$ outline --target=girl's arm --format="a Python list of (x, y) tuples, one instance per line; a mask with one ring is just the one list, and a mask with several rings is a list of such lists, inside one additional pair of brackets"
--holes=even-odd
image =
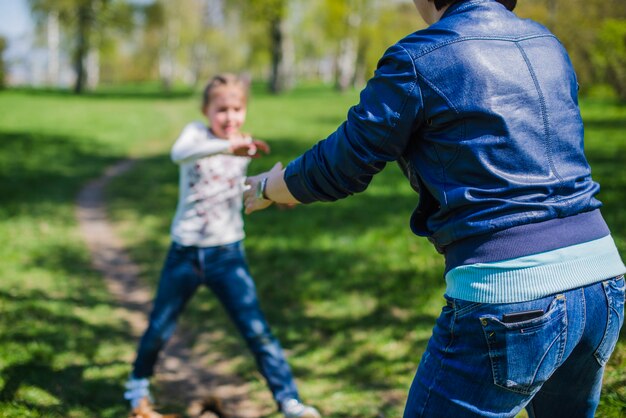
[(174, 163), (180, 164), (211, 155), (228, 152), (231, 145), (229, 141), (225, 140), (207, 140), (206, 126), (198, 122), (194, 122), (187, 125), (183, 130), (173, 146), (171, 152), (171, 158)]
[(185, 127), (173, 146), (171, 153), (171, 160), (177, 164), (180, 164), (208, 156), (222, 153), (226, 153), (246, 157), (258, 157), (260, 150), (267, 155), (270, 151), (269, 145), (263, 141), (253, 139), (248, 136), (229, 140), (223, 139), (215, 139), (207, 140), (206, 126), (199, 122), (194, 122)]

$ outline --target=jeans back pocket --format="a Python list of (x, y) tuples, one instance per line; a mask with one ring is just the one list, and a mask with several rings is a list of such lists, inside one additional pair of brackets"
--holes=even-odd
[(567, 324), (565, 297), (561, 295), (556, 297), (545, 314), (540, 317), (513, 323), (504, 323), (494, 316), (487, 316), (481, 317), (481, 322), (489, 350), (489, 355), (492, 367), (494, 384), (512, 391), (528, 395), (537, 390), (552, 374), (557, 367), (561, 364), (565, 348)]

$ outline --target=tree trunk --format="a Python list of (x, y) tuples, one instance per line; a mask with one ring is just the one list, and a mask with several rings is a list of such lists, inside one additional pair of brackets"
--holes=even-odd
[(179, 26), (174, 22), (167, 25), (165, 36), (164, 45), (160, 52), (159, 63), (159, 74), (163, 90), (169, 92), (172, 88), (175, 80), (177, 63), (176, 62), (176, 50), (180, 47)]
[(335, 85), (337, 90), (341, 91), (345, 91), (354, 84), (356, 73), (357, 50), (355, 38), (347, 37), (340, 41), (339, 52), (337, 59)]
[(78, 8), (77, 43), (75, 52), (74, 61), (76, 76), (74, 91), (77, 94), (81, 94), (84, 89), (86, 81), (85, 59), (89, 49), (88, 35), (90, 24), (90, 11), (88, 5), (81, 4)]
[(358, 38), (358, 32), (361, 22), (360, 17), (355, 12), (348, 15), (345, 23), (347, 28), (345, 37), (340, 41), (339, 50), (337, 58), (335, 84), (336, 88), (340, 91), (344, 91), (353, 86), (355, 82), (356, 77), (359, 41)]
[(6, 40), (1, 35), (0, 37), (0, 90), (4, 88), (6, 84), (5, 75), (5, 71), (4, 54), (7, 44)]
[(58, 12), (54, 11), (47, 14), (47, 50), (48, 58), (47, 79), (47, 83), (53, 86), (57, 86), (59, 82), (59, 55), (60, 33), (59, 21), (58, 16)]
[(271, 58), (272, 63), (269, 88), (272, 93), (278, 94), (292, 88), (294, 84), (294, 73), (293, 69), (294, 63), (294, 47), (286, 29), (286, 22), (282, 19), (275, 19), (270, 22)]
[(85, 66), (86, 66), (86, 84), (89, 89), (95, 89), (99, 85), (100, 73), (100, 55), (98, 49), (92, 48), (87, 54)]

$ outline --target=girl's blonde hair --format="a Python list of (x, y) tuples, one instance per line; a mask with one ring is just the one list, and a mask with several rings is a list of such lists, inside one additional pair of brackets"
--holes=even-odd
[(230, 73), (222, 73), (211, 78), (204, 89), (202, 99), (202, 110), (206, 109), (210, 102), (212, 94), (218, 87), (227, 86), (237, 87), (240, 88), (244, 95), (245, 100), (247, 101), (249, 94), (249, 85), (250, 83), (249, 78)]

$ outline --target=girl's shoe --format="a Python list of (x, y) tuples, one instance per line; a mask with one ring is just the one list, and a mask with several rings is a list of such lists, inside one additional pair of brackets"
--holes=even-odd
[(180, 418), (180, 416), (176, 414), (170, 414), (164, 415), (157, 412), (153, 410), (151, 405), (147, 398), (143, 398), (138, 401), (138, 405), (131, 411), (129, 418)]
[(296, 399), (289, 399), (281, 403), (281, 411), (285, 418), (321, 418), (320, 413), (314, 407), (304, 404)]

